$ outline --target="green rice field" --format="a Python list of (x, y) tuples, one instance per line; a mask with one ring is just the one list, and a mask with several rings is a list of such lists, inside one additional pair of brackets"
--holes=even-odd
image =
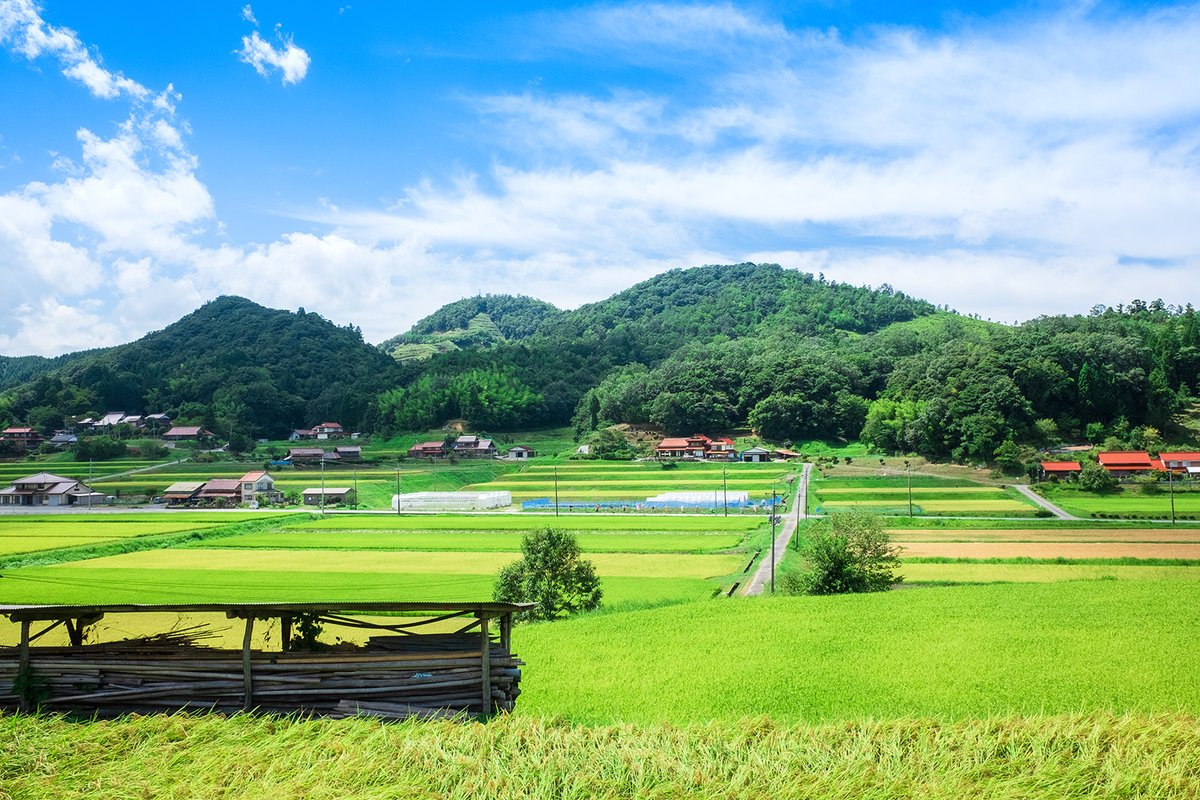
[(916, 474), (910, 477), (893, 475), (868, 477), (823, 477), (810, 483), (809, 506), (819, 513), (858, 509), (894, 516), (910, 514), (909, 500), (911, 496), (911, 514), (923, 516), (966, 516), (1035, 517), (1039, 509), (1015, 491), (996, 486), (986, 486), (963, 480)]
[[(414, 531), (402, 533), (376, 532), (350, 532), (330, 533), (289, 531), (261, 532), (220, 539), (203, 545), (228, 548), (284, 549), (464, 551), (487, 552), (519, 552), (523, 534), (515, 532), (441, 531), (430, 532)], [(629, 532), (614, 531), (601, 533), (581, 532), (576, 537), (581, 549), (587, 553), (608, 552), (644, 553), (663, 552), (698, 552), (728, 550), (739, 545), (744, 537), (734, 534)]]
[[(1160, 486), (1160, 494), (1144, 495), (1137, 487), (1125, 485), (1113, 493), (1100, 494), (1069, 487), (1041, 484), (1037, 487), (1039, 492), (1069, 513), (1085, 518), (1099, 515), (1122, 516), (1134, 516), (1144, 518), (1169, 519), (1171, 515), (1172, 496), (1165, 483)], [(1200, 519), (1200, 488), (1190, 487), (1176, 487), (1173, 498), (1176, 517), (1189, 516)]]

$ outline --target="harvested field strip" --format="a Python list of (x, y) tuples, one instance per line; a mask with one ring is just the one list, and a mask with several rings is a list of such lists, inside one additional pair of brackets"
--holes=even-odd
[[(64, 568), (79, 570), (146, 569), (166, 570), (183, 569), (212, 572), (258, 570), (309, 574), (316, 571), (377, 573), (418, 573), (436, 575), (480, 574), (494, 576), (500, 568), (517, 557), (516, 553), (389, 551), (322, 551), (319, 556), (303, 551), (231, 550), (212, 548), (188, 548), (172, 550), (152, 550), (76, 562)], [(731, 573), (741, 566), (744, 558), (739, 555), (590, 553), (585, 556), (594, 563), (598, 574), (653, 578), (668, 577), (706, 578)]]
[(997, 564), (980, 562), (976, 563), (934, 563), (904, 562), (899, 570), (906, 583), (1031, 583), (1074, 581), (1200, 581), (1200, 566), (1139, 566), (1096, 564)]
[[(885, 476), (848, 478), (832, 477), (823, 477), (813, 481), (814, 490), (824, 487), (872, 489), (891, 487), (902, 487), (907, 489), (910, 479), (902, 473)], [(922, 487), (935, 488), (971, 488), (980, 487), (980, 483), (973, 481), (920, 475), (913, 472), (911, 479), (911, 485), (914, 489)]]
[(304, 530), (479, 530), (489, 531), (510, 530), (526, 531), (545, 526), (577, 531), (598, 531), (602, 530), (664, 532), (682, 531), (731, 532), (749, 531), (765, 524), (764, 517), (707, 515), (663, 515), (595, 514), (556, 517), (552, 514), (506, 514), (432, 515), (333, 515), (306, 523), (302, 526), (284, 526), (289, 529)]
[(902, 544), (904, 557), (971, 559), (1121, 559), (1125, 558), (1200, 560), (1200, 543), (1143, 543), (1097, 542), (907, 542)]
[(528, 693), (517, 701), (517, 715), (494, 719), (485, 726), (422, 720), (382, 726), (371, 720), (330, 721), (246, 716), (151, 716), (82, 724), (54, 717), (0, 717), (0, 739), (22, 745), (5, 750), (2, 768), (10, 796), (34, 800), (106, 800), (135, 797), (261, 797), (329, 799), (401, 797), (556, 800), (631, 797), (699, 797), (709, 795), (703, 787), (721, 787), (720, 796), (729, 800), (777, 798), (892, 798), (920, 796), (929, 800), (988, 798), (1140, 797), (1167, 800), (1197, 796), (1200, 786), (1194, 765), (1200, 754), (1200, 721), (1190, 714), (1030, 716), (954, 722), (914, 719), (812, 725), (780, 725), (763, 719), (699, 723), (690, 726), (609, 724), (592, 727), (521, 715)]
[[(560, 490), (577, 488), (584, 489), (593, 489), (600, 488), (650, 490), (654, 492), (676, 488), (689, 488), (694, 487), (719, 490), (726, 484), (730, 489), (739, 488), (761, 488), (765, 485), (769, 489), (772, 481), (759, 478), (730, 478), (723, 483), (720, 475), (702, 477), (672, 476), (668, 478), (647, 478), (611, 480), (587, 479), (589, 480), (561, 479), (558, 483)], [(529, 490), (534, 488), (553, 487), (553, 482), (539, 481), (519, 481), (507, 478), (475, 486), (485, 486), (493, 490)]]
[[(247, 534), (214, 541), (203, 545), (227, 548), (289, 549), (408, 550), (437, 551), (519, 552), (523, 534), (512, 532), (447, 531), (398, 533), (378, 532), (355, 532), (325, 533), (288, 531)], [(602, 533), (581, 532), (575, 537), (584, 553), (609, 552), (646, 553), (659, 552), (694, 552), (726, 550), (738, 546), (743, 537), (739, 535), (692, 533), (634, 533), (613, 531)]]
[(1125, 529), (1112, 527), (1108, 528), (998, 529), (994, 530), (975, 528), (951, 529), (915, 529), (895, 528), (887, 530), (893, 542), (976, 541), (1053, 542), (1125, 542), (1200, 543), (1200, 529)]
[[(852, 487), (815, 487), (815, 491), (822, 495), (827, 495), (849, 494), (865, 496), (884, 494), (907, 494), (907, 487)], [(1004, 494), (1003, 490), (996, 487), (977, 486), (961, 487), (920, 487), (914, 486), (912, 490), (913, 497), (942, 493), (949, 495), (955, 495), (977, 493)]]
[[(7, 572), (0, 582), (0, 603), (90, 604), (100, 598), (109, 603), (281, 602), (311, 602), (315, 596), (350, 601), (490, 602), (495, 576), (490, 574), (444, 574), (389, 572), (372, 572), (360, 567), (350, 572), (315, 571), (307, 573), (270, 570), (143, 569), (80, 569), (68, 566), (24, 568)], [(601, 577), (605, 605), (675, 602), (713, 597), (718, 584), (702, 578), (672, 577), (648, 578), (617, 575)]]
[[(1014, 499), (1007, 499), (991, 500), (922, 500), (919, 504), (922, 510), (939, 512), (970, 511), (1034, 511), (1033, 506)], [(899, 507), (896, 499), (888, 500), (834, 501), (819, 503), (822, 508), (837, 508), (857, 506), (878, 507)]]

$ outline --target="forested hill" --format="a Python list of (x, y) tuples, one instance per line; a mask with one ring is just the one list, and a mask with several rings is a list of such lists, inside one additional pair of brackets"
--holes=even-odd
[[(409, 385), (387, 393), (380, 400), (384, 420), (404, 430), (425, 429), (451, 417), (463, 417), (483, 428), (499, 429), (564, 423), (572, 417), (586, 393), (617, 368), (651, 369), (677, 358), (688, 358), (693, 349), (746, 340), (782, 342), (787, 339), (860, 334), (934, 313), (934, 306), (886, 287), (876, 290), (841, 284), (775, 265), (740, 264), (731, 266), (708, 266), (664, 273), (600, 302), (545, 317), (535, 332), (517, 342), (503, 344), (486, 351), (464, 350), (436, 354), (420, 365), (420, 375)], [(674, 400), (706, 409), (711, 399), (708, 377), (702, 377)], [(685, 419), (664, 413), (649, 418), (671, 429), (686, 428)], [(739, 413), (731, 406), (718, 417), (729, 421)], [(688, 415), (687, 420), (711, 418)]]
[(240, 297), (220, 297), (164, 329), (129, 344), (77, 356), (64, 365), (0, 395), (0, 420), (19, 420), (44, 430), (60, 427), (66, 417), (116, 410), (132, 413), (170, 412), (180, 422), (204, 425), (221, 436), (282, 437), (293, 427), (333, 420), (355, 429), (373, 424), (376, 394), (402, 381), (400, 368), (393, 359), (364, 343), (359, 329), (336, 326), (315, 313), (270, 310)]
[(546, 320), (562, 313), (550, 303), (524, 296), (500, 295), (484, 295), (463, 299), (447, 305), (419, 321), (406, 333), (394, 337), (380, 344), (379, 349), (402, 362), (419, 361), (437, 354), (462, 349), (487, 349), (509, 341), (518, 341), (532, 335)]

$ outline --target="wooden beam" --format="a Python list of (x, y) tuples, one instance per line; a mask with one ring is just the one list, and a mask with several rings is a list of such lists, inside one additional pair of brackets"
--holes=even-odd
[(21, 623), (20, 638), (20, 647), (18, 669), (18, 677), (26, 681), (26, 689), (19, 698), (19, 708), (23, 711), (31, 711), (28, 699), (28, 683), (31, 679), (30, 670), (30, 621), (24, 619)]
[(512, 612), (503, 614), (500, 618), (500, 644), (507, 654), (511, 652)]
[(290, 643), (292, 624), (292, 615), (285, 614), (281, 616), (281, 652), (288, 652)]
[(488, 617), (480, 614), (481, 656), (481, 664), (482, 676), (481, 680), (482, 712), (485, 716), (490, 716), (492, 712), (492, 701), (490, 667), (490, 640), (488, 628)]
[(243, 661), (244, 700), (243, 705), (244, 711), (250, 711), (253, 705), (253, 687), (251, 669), (251, 644), (254, 620), (254, 616), (248, 616), (246, 620), (242, 651)]

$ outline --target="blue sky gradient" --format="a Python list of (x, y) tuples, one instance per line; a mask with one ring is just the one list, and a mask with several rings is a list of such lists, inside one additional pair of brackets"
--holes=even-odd
[(221, 294), (240, 294), (275, 308), (306, 307), (380, 342), (448, 301), (479, 292), (527, 293), (569, 308), (599, 299), (663, 270), (709, 263), (769, 261), (861, 285), (889, 284), (940, 305), (1007, 322), (1154, 297), (1179, 305), (1200, 300), (1200, 6), (1156, 4), (766, 2), (762, 3), (199, 3), (0, 1), (0, 268), (12, 293), (0, 320), (0, 354), (50, 354), (132, 340)]

